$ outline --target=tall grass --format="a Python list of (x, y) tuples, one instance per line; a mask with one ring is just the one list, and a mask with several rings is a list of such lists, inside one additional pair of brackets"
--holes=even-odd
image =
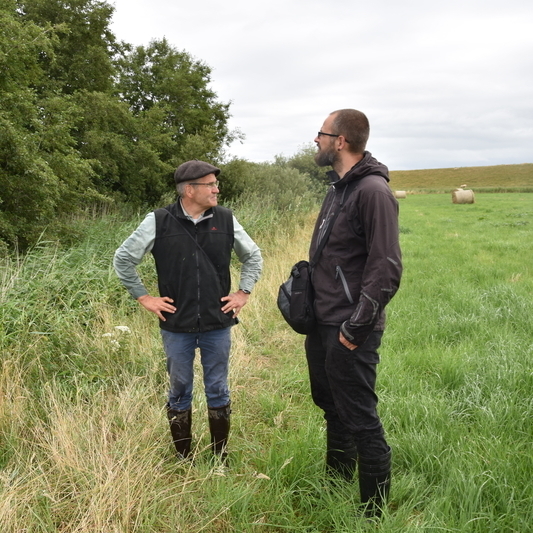
[[(284, 215), (255, 207), (236, 214), (264, 250), (265, 271), (233, 333), (231, 383), (234, 411), (231, 441), (231, 467), (224, 472), (210, 459), (206, 410), (199, 366), (193, 410), (195, 462), (185, 464), (175, 461), (164, 411), (166, 388), (165, 362), (156, 321), (127, 296), (111, 269), (113, 251), (139, 220), (122, 223), (108, 216), (94, 223), (82, 245), (66, 250), (44, 243), (19, 260), (4, 258), (0, 273), (0, 343), (2, 362), (0, 373), (0, 531), (5, 532), (107, 532), (134, 533), (203, 532), (343, 532), (368, 530), (357, 514), (358, 490), (355, 484), (330, 485), (324, 478), (324, 433), (321, 413), (311, 402), (301, 336), (291, 333), (274, 306), (278, 287), (293, 263), (306, 256), (314, 215), (303, 211)], [(390, 304), (379, 375), (380, 412), (394, 451), (391, 501), (378, 530), (386, 532), (527, 532), (533, 530), (532, 444), (533, 438), (533, 343), (532, 202), (527, 195), (477, 194), (475, 205), (453, 205), (447, 195), (420, 195), (401, 200), (401, 238), (406, 270), (399, 293)], [(140, 266), (144, 280), (155, 291), (153, 266), (149, 259)], [(127, 325), (130, 333), (115, 328)]]

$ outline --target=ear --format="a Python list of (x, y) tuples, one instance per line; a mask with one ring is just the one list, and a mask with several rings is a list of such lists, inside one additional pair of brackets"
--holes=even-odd
[(344, 136), (343, 135), (339, 135), (336, 139), (337, 145), (337, 150), (340, 151), (347, 147), (347, 141), (346, 141)]

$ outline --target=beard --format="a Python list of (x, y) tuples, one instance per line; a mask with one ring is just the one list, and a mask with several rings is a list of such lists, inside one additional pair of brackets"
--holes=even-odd
[(320, 167), (333, 166), (337, 161), (339, 157), (338, 152), (334, 150), (331, 145), (326, 149), (321, 149), (315, 154), (314, 159), (315, 163)]

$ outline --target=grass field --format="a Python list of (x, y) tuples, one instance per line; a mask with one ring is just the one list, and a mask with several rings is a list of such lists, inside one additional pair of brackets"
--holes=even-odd
[[(324, 477), (325, 436), (321, 412), (311, 402), (301, 337), (287, 328), (275, 307), (277, 288), (294, 262), (306, 256), (314, 215), (300, 215), (280, 221), (258, 217), (257, 209), (236, 213), (263, 249), (266, 269), (233, 334), (231, 381), (234, 412), (230, 445), (231, 469), (222, 472), (209, 458), (206, 407), (198, 371), (194, 408), (195, 464), (179, 464), (174, 457), (164, 411), (167, 382), (157, 322), (129, 298), (116, 279), (110, 265), (113, 251), (139, 220), (123, 223), (110, 217), (94, 222), (88, 238), (80, 245), (63, 251), (45, 242), (22, 259), (4, 259), (0, 271), (0, 347), (3, 359), (0, 374), (0, 531), (7, 533), (82, 533), (258, 532), (343, 533), (370, 530), (357, 515), (358, 493), (356, 484), (330, 485)], [(476, 204), (453, 205), (449, 194), (411, 195), (400, 201), (401, 240), (405, 266), (401, 289), (390, 305), (379, 370), (380, 411), (393, 452), (393, 477), (390, 504), (380, 524), (370, 529), (385, 532), (427, 532), (526, 533), (533, 530), (533, 325), (533, 195), (523, 194), (476, 194)], [(147, 260), (140, 269), (148, 285), (154, 288), (153, 264)], [(130, 332), (119, 331), (115, 326), (127, 326)]]
[(423, 170), (391, 171), (391, 187), (396, 190), (406, 190), (414, 192), (448, 192), (462, 185), (466, 185), (475, 192), (533, 192), (533, 164), (523, 164), (489, 166), (479, 167), (465, 167)]

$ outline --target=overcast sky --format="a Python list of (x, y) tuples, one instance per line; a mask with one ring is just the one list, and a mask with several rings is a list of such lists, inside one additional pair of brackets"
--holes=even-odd
[(371, 134), (367, 149), (392, 170), (477, 166), (533, 162), (533, 0), (450, 0), (441, 3), (430, 0), (342, 0), (269, 0), (261, 3), (250, 0), (109, 0), (116, 8), (111, 27), (118, 39), (136, 45), (147, 45), (151, 40), (166, 37), (170, 44), (212, 67), (212, 88), (222, 102), (231, 102), (230, 128), (239, 128), (246, 136), (244, 143), (231, 145), (230, 154), (253, 161), (272, 161), (275, 155), (291, 156), (313, 139), (328, 113), (339, 108), (356, 108), (366, 113), (371, 123)]

